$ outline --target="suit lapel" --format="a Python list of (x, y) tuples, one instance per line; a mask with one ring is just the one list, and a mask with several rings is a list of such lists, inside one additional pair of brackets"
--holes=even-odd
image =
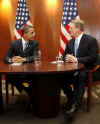
[(72, 45), (73, 50), (74, 48), (75, 39), (71, 39), (73, 40)]
[(72, 48), (72, 52), (74, 56), (75, 55), (74, 52), (74, 47), (75, 39), (72, 39), (72, 46), (71, 44)]
[(77, 53), (77, 55), (79, 55), (79, 51), (80, 52), (82, 47), (84, 43), (85, 38), (84, 40), (84, 38), (85, 36), (84, 33), (80, 41)]
[(22, 53), (23, 53), (27, 52), (29, 47), (25, 48), (25, 50), (23, 50), (22, 38), (19, 43), (20, 51)]
[(19, 50), (22, 54), (23, 50), (22, 39), (20, 39), (19, 44)]

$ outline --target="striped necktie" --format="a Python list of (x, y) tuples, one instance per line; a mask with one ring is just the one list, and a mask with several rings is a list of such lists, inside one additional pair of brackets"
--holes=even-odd
[(28, 48), (29, 44), (27, 41), (25, 44), (25, 46), (24, 50), (26, 50)]

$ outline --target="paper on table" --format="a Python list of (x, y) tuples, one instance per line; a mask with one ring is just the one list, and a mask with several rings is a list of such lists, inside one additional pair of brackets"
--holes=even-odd
[[(53, 61), (50, 63), (54, 64), (58, 64), (58, 63), (57, 61)], [(60, 64), (61, 62), (63, 65), (64, 61), (59, 61)]]
[(13, 63), (10, 65), (15, 66), (19, 66), (23, 64), (21, 63)]
[(58, 63), (56, 61), (53, 61), (49, 63), (56, 64)]

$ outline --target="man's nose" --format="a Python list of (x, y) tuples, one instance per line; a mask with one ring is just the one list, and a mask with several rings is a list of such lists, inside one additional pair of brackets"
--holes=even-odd
[(35, 35), (35, 31), (33, 34), (33, 38)]

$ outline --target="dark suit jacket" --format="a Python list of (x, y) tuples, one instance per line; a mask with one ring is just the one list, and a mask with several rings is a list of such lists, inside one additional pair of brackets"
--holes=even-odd
[(18, 39), (20, 40), (17, 40), (11, 43), (11, 44), (10, 48), (9, 48), (7, 53), (4, 59), (6, 63), (10, 63), (10, 61), (9, 61), (13, 56), (17, 56), (26, 57), (27, 61), (28, 62), (32, 62), (34, 59), (38, 54), (38, 41), (34, 41), (36, 40), (29, 42), (29, 44), (28, 48), (23, 51), (22, 39)]
[[(78, 63), (82, 63), (88, 67), (89, 66), (93, 66), (97, 58), (98, 52), (98, 45), (96, 39), (88, 35), (84, 34), (83, 34), (82, 38), (81, 38), (77, 53), (77, 57)], [(74, 56), (74, 45), (75, 39), (73, 39), (69, 41), (66, 47), (65, 52), (63, 58), (64, 60), (66, 55), (67, 54), (73, 54)]]

